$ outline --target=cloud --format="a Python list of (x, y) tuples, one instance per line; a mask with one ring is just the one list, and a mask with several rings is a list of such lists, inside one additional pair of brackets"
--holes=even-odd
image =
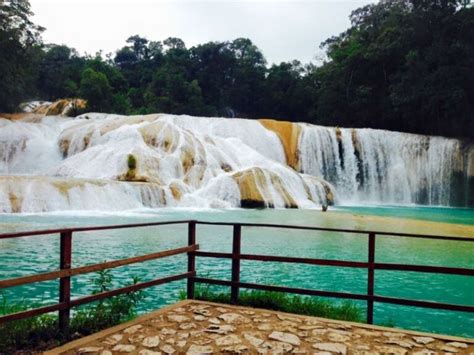
[(262, 50), (269, 63), (298, 59), (303, 62), (310, 62), (319, 51), (319, 44), (324, 40), (345, 30), (350, 24), (348, 17), (351, 11), (370, 2), (362, 0), (345, 1), (341, 0), (318, 1), (312, 0), (261, 0), (257, 1), (247, 0), (176, 0), (172, 1), (158, 0), (118, 0), (86, 0), (78, 1), (31, 0), (32, 9), (35, 13), (34, 21), (47, 28), (44, 37), (46, 42), (65, 44), (75, 48), (81, 52), (94, 53), (102, 49), (105, 53), (112, 52), (124, 45), (127, 38), (131, 35), (138, 34), (152, 40), (163, 40), (170, 36), (182, 38), (190, 46), (210, 41), (222, 41), (242, 37), (248, 37)]

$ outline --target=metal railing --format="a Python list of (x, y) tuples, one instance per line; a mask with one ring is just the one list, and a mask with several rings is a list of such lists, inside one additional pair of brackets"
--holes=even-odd
[[(296, 294), (367, 301), (367, 323), (373, 324), (374, 302), (455, 311), (474, 312), (474, 306), (443, 303), (430, 301), (389, 297), (375, 294), (375, 270), (390, 270), (414, 272), (457, 275), (474, 276), (474, 269), (464, 268), (388, 263), (376, 263), (376, 236), (400, 238), (414, 238), (470, 242), (474, 242), (473, 237), (455, 237), (367, 231), (273, 224), (231, 223), (205, 222), (192, 220), (163, 222), (48, 230), (0, 234), (0, 239), (56, 234), (60, 234), (60, 251), (59, 270), (11, 279), (0, 280), (0, 289), (55, 279), (59, 279), (59, 303), (6, 315), (0, 316), (0, 324), (11, 321), (23, 319), (55, 311), (59, 311), (59, 325), (61, 330), (67, 334), (71, 308), (110, 297), (187, 278), (187, 297), (192, 300), (195, 296), (195, 283), (229, 286), (231, 290), (231, 302), (237, 304), (240, 288), (292, 293)], [(368, 236), (368, 257), (367, 262), (250, 254), (241, 254), (242, 227), (289, 229), (307, 231), (319, 231), (335, 233), (348, 233)], [(71, 264), (73, 233), (103, 230), (188, 224), (188, 245), (183, 247), (129, 258), (73, 268)], [(366, 294), (308, 289), (240, 282), (240, 260), (305, 264), (311, 265), (367, 269), (367, 290)], [(140, 283), (71, 300), (71, 277), (78, 275), (181, 254), (187, 253), (187, 272)], [(233, 228), (232, 253), (225, 253), (199, 250), (199, 246), (196, 242), (196, 227), (198, 225), (227, 226)], [(232, 275), (230, 281), (198, 277), (196, 271), (196, 257), (232, 259)]]

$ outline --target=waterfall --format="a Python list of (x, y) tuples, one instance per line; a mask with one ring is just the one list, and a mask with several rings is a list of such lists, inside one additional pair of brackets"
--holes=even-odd
[(26, 116), (22, 119), (0, 119), (0, 213), (76, 210), (125, 210), (145, 208), (181, 207), (231, 208), (240, 207), (315, 208), (329, 204), (393, 204), (472, 205), (474, 155), (472, 147), (457, 140), (377, 130), (336, 128), (274, 121), (181, 116), (160, 114), (134, 116), (88, 113), (75, 118), (59, 116)]
[[(456, 176), (462, 173), (463, 155), (462, 157), (461, 141), (439, 137), (433, 137), (370, 129), (353, 129), (322, 127), (303, 124), (299, 145), (300, 153), (300, 168), (302, 172), (320, 177), (333, 184), (336, 188), (338, 202), (343, 203), (404, 204), (451, 205), (456, 191)], [(469, 165), (471, 159), (465, 159)]]

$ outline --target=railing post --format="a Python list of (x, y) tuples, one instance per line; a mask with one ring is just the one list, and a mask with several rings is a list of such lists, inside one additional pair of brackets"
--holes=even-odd
[(231, 287), (231, 303), (236, 304), (238, 300), (239, 294), (239, 287), (235, 283), (240, 282), (240, 265), (241, 243), (241, 224), (235, 224), (233, 228), (233, 238), (232, 261), (232, 282), (234, 283)]
[[(69, 276), (60, 278), (59, 299), (59, 303), (66, 303), (67, 308), (59, 311), (59, 327), (61, 332), (67, 336), (69, 333), (70, 311), (70, 306), (69, 306), (71, 295), (71, 279)], [(60, 269), (62, 270), (71, 268), (72, 250), (72, 231), (65, 231), (60, 233)]]
[(374, 268), (375, 258), (375, 244), (376, 234), (370, 231), (368, 242), (368, 277), (367, 294), (369, 298), (367, 301), (367, 324), (373, 324), (374, 300), (373, 301), (374, 291), (374, 274), (375, 266)]
[[(188, 225), (188, 247), (196, 244), (196, 221), (191, 221)], [(188, 277), (187, 282), (187, 299), (195, 299), (195, 283), (193, 275), (192, 277)], [(194, 252), (187, 252), (188, 262), (188, 272), (195, 272), (195, 256)]]

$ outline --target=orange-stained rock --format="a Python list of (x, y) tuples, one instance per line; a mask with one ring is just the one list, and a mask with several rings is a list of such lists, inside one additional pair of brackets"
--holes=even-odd
[(74, 98), (76, 99), (61, 99), (54, 102), (50, 104), (41, 105), (32, 111), (35, 113), (47, 115), (55, 115), (53, 116), (60, 115), (66, 116), (73, 115), (78, 110), (84, 110), (87, 106), (87, 101), (80, 99)]
[(291, 122), (283, 121), (279, 121), (271, 119), (259, 119), (260, 123), (267, 129), (272, 131), (276, 133), (280, 139), (282, 143), (285, 153), (286, 160), (288, 165), (294, 169), (298, 170), (299, 157), (298, 156), (298, 147), (299, 139), (301, 132), (301, 127), (297, 124)]
[(173, 196), (177, 201), (181, 200), (182, 196), (183, 196), (184, 192), (179, 184), (174, 182), (170, 184), (169, 187)]
[(14, 213), (20, 213), (23, 200), (22, 198), (17, 196), (15, 193), (11, 192), (8, 194), (10, 202), (11, 208), (11, 212)]
[(270, 189), (269, 182), (281, 198), (283, 199), (285, 208), (299, 208), (296, 202), (285, 187), (280, 177), (274, 173), (263, 169), (256, 167), (234, 173), (232, 176), (238, 185), (240, 191), (241, 207), (248, 208), (260, 208), (267, 207), (274, 208), (275, 204)]
[(6, 113), (0, 113), (0, 118), (3, 118), (11, 120), (21, 120), (29, 122), (36, 122), (40, 121), (42, 117), (47, 116), (70, 116), (75, 114), (79, 110), (84, 110), (87, 106), (87, 101), (80, 99), (74, 98), (76, 99), (61, 99), (56, 101), (52, 103), (45, 103), (40, 105), (35, 108), (30, 112)]

